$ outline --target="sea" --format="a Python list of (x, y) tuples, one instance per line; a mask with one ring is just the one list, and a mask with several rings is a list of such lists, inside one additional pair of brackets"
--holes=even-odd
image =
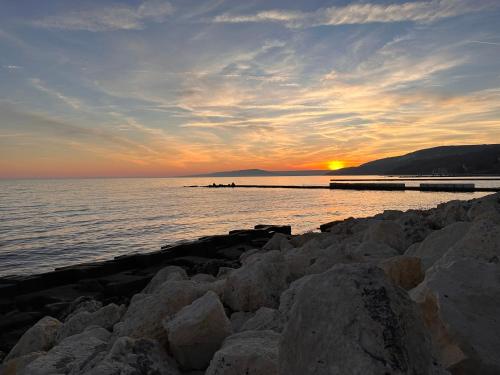
[[(455, 199), (465, 200), (483, 196), (488, 193), (447, 193), (408, 191), (358, 191), (334, 190), (235, 188), (214, 189), (187, 186), (213, 184), (290, 185), (328, 185), (331, 176), (294, 176), (288, 177), (169, 178), (132, 178), (0, 180), (0, 276), (35, 274), (74, 264), (110, 259), (120, 255), (156, 251), (164, 245), (209, 235), (222, 234), (234, 229), (252, 228), (257, 224), (290, 224), (294, 234), (318, 230), (319, 224), (351, 217), (368, 217), (388, 209), (402, 210), (431, 208), (439, 203)], [(466, 181), (483, 187), (498, 186), (500, 181)]]

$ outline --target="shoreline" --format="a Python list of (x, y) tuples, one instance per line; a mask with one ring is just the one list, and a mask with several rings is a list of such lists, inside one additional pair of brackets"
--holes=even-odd
[[(494, 319), (500, 307), (500, 279), (490, 275), (500, 275), (500, 193), (465, 201), (449, 201), (425, 210), (387, 210), (371, 217), (351, 218), (321, 224), (320, 231), (292, 235), (290, 226), (258, 225), (253, 229), (231, 231), (227, 234), (203, 237), (197, 240), (165, 246), (153, 253), (123, 255), (107, 261), (68, 266), (41, 275), (0, 277), (0, 351), (9, 356), (2, 366), (10, 373), (52, 362), (71, 340), (84, 340), (91, 327), (99, 326), (107, 332), (102, 354), (89, 362), (91, 366), (101, 366), (107, 352), (126, 339), (130, 341), (147, 339), (175, 364), (172, 374), (208, 369), (207, 374), (220, 374), (219, 360), (232, 361), (236, 369), (242, 364), (224, 350), (231, 350), (231, 340), (246, 346), (246, 336), (261, 343), (258, 348), (250, 346), (246, 350), (260, 358), (269, 358), (263, 369), (254, 369), (258, 374), (312, 373), (305, 369), (297, 372), (303, 365), (291, 353), (300, 350), (306, 363), (314, 363), (318, 355), (333, 366), (339, 352), (350, 366), (365, 362), (364, 373), (378, 373), (380, 364), (351, 342), (356, 335), (342, 333), (353, 324), (366, 324), (366, 332), (382, 331), (369, 339), (384, 349), (376, 355), (392, 366), (391, 374), (399, 368), (424, 369), (422, 373), (437, 374), (458, 374), (474, 368), (487, 374), (500, 370), (500, 360), (495, 360), (487, 354), (500, 348), (500, 338), (493, 337), (500, 327)], [(218, 321), (203, 322), (214, 329), (213, 336), (200, 338), (198, 328), (190, 327), (181, 340), (209, 340), (211, 347), (182, 344), (170, 333), (193, 319), (212, 319), (211, 307), (217, 309)], [(347, 343), (336, 347), (315, 347), (317, 340), (302, 333), (310, 328), (333, 340)], [(34, 331), (48, 335), (47, 319), (58, 327), (40, 348), (33, 349)], [(486, 335), (492, 347), (481, 347), (482, 339), (475, 336)], [(116, 317), (97, 318), (112, 309)], [(483, 308), (487, 300), (497, 306), (491, 310)], [(351, 315), (356, 316), (357, 323), (343, 321)], [(224, 341), (212, 341), (221, 334), (220, 329), (224, 331)], [(478, 321), (470, 322), (467, 317), (472, 312)], [(380, 342), (389, 333), (391, 342)], [(452, 357), (446, 355), (451, 351), (462, 354)], [(237, 353), (244, 363), (247, 354)], [(351, 282), (364, 287), (352, 289)], [(401, 352), (408, 353), (393, 363)], [(437, 331), (434, 324), (446, 324)], [(457, 314), (447, 315), (450, 308)], [(341, 352), (345, 346), (352, 352)], [(22, 345), (31, 341), (29, 349)]]

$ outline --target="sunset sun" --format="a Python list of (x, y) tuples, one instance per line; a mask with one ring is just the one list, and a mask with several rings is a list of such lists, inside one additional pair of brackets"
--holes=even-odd
[(343, 168), (344, 168), (345, 165), (344, 162), (337, 160), (332, 161), (328, 162), (328, 168), (331, 170), (337, 170)]

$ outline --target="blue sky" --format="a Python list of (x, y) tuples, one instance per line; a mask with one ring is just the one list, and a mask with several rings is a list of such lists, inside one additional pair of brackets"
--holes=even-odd
[(2, 1), (0, 5), (0, 177), (88, 176), (161, 176), (204, 171), (247, 168), (290, 169), (323, 168), (333, 159), (351, 165), (381, 157), (444, 144), (494, 143), (500, 140), (500, 2), (492, 0), (371, 1), (367, 2), (333, 1), (77, 1)]

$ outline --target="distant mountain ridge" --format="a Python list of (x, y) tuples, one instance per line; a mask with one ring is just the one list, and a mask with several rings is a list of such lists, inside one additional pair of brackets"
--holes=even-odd
[(500, 144), (489, 144), (485, 145), (476, 145), (442, 146), (420, 150), (400, 156), (375, 160), (356, 167), (345, 168), (329, 172), (328, 175), (500, 175)]
[(271, 171), (259, 169), (247, 169), (243, 170), (225, 171), (220, 172), (216, 172), (204, 174), (198, 174), (194, 175), (184, 176), (182, 177), (253, 177), (276, 176), (306, 176), (321, 175), (325, 175), (329, 172), (326, 170), (307, 170), (285, 171)]

